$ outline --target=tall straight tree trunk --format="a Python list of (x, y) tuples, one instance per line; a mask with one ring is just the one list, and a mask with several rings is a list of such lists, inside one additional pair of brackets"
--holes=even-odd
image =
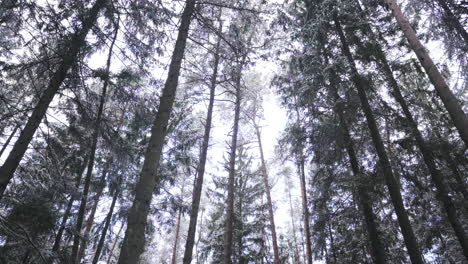
[(237, 139), (238, 135), (240, 114), (241, 100), (241, 83), (242, 65), (239, 65), (239, 67), (236, 78), (236, 93), (235, 112), (233, 128), (232, 136), (230, 145), (231, 149), (229, 159), (229, 167), (228, 190), (227, 205), (224, 248), (223, 257), (224, 255), (224, 264), (231, 264), (232, 262), (231, 255), (232, 257), (232, 249), (234, 226), (233, 228), (234, 216), (234, 196), (235, 164), (236, 159)]
[(287, 177), (287, 184), (286, 189), (287, 187), (289, 201), (291, 222), (292, 226), (293, 236), (294, 246), (295, 256), (294, 263), (300, 263), (300, 257), (297, 240), (296, 233), (295, 220), (292, 202), (291, 187), (291, 185), (289, 177)]
[(336, 14), (333, 17), (335, 26), (341, 42), (344, 55), (347, 57), (352, 75), (352, 80), (357, 90), (363, 111), (365, 115), (370, 132), (379, 160), (379, 164), (382, 169), (384, 175), (384, 179), (388, 189), (392, 203), (393, 204), (408, 253), (413, 264), (423, 264), (424, 262), (419, 247), (406, 211), (398, 184), (393, 173), (391, 165), (389, 160), (376, 122), (366, 94), (366, 90), (370, 90), (369, 83), (360, 76), (355, 63), (348, 44)]
[(124, 225), (125, 224), (122, 224), (117, 234), (116, 233), (116, 237), (112, 246), (110, 250), (109, 255), (107, 260), (107, 264), (111, 264), (112, 256), (113, 258), (113, 253), (118, 242), (120, 237), (120, 235), (123, 229)]
[(97, 245), (95, 254), (92, 263), (95, 264), (99, 261), (100, 255), (104, 246), (105, 240), (107, 233), (108, 229), (109, 229), (112, 217), (117, 199), (119, 194), (119, 190), (116, 190), (113, 196), (113, 197), (110, 208), (107, 215), (106, 215), (104, 227), (101, 234), (99, 241)]
[(158, 169), (168, 123), (172, 110), (178, 84), (179, 77), (191, 20), (195, 7), (195, 0), (187, 0), (186, 5), (183, 11), (177, 37), (167, 77), (160, 101), (157, 114), (152, 128), (148, 146), (145, 155), (143, 167), (136, 188), (136, 194), (128, 216), (128, 223), (126, 232), (118, 263), (121, 264), (131, 264), (138, 263), (139, 258), (144, 249), (145, 239), (145, 230), (153, 192), (160, 179), (156, 173)]
[[(52, 250), (54, 253), (58, 253), (63, 234), (65, 230), (66, 224), (71, 213), (72, 208), (73, 204), (77, 197), (76, 196), (74, 192), (70, 197), (68, 202), (58, 231), (53, 244)], [(82, 181), (83, 174), (87, 166), (88, 160), (86, 159), (83, 164), (78, 173), (75, 185), (76, 190), (79, 190), (78, 189), (81, 184), (81, 179)]]
[(431, 176), (431, 179), (437, 190), (436, 194), (438, 199), (441, 203), (447, 215), (449, 221), (456, 235), (463, 250), (464, 254), (468, 261), (468, 241), (466, 233), (458, 217), (456, 208), (449, 194), (449, 191), (446, 185), (443, 181), (443, 177), (436, 165), (433, 153), (419, 130), (416, 122), (402, 94), (398, 84), (394, 77), (383, 50), (382, 51), (379, 46), (378, 51), (380, 57), (381, 65), (389, 83), (392, 88), (394, 97), (402, 109), (409, 126), (415, 139), (417, 145), (423, 157), (423, 159), (428, 169)]
[(460, 22), (459, 20), (452, 11), (446, 2), (446, 0), (436, 0), (439, 6), (444, 10), (446, 17), (448, 20), (451, 26), (454, 27), (457, 32), (460, 36), (465, 42), (465, 46), (468, 45), (468, 34), (464, 27)]
[(82, 239), (81, 231), (86, 211), (87, 202), (88, 196), (92, 175), (99, 136), (103, 112), (106, 99), (108, 84), (109, 86), (110, 72), (111, 60), (112, 56), (112, 52), (115, 42), (117, 38), (118, 30), (118, 26), (116, 29), (110, 46), (106, 64), (106, 74), (103, 85), (96, 119), (93, 131), (91, 149), (90, 149), (88, 166), (84, 184), (83, 193), (81, 197), (81, 202), (78, 214), (76, 227), (72, 250), (71, 259), (73, 263), (80, 263), (80, 259), (78, 257), (78, 251), (80, 243)]
[(393, 15), (396, 19), (399, 25), (413, 50), (417, 56), (421, 64), (424, 68), (431, 82), (434, 86), (437, 92), (449, 114), (466, 146), (468, 147), (468, 118), (464, 112), (459, 102), (450, 89), (444, 78), (434, 63), (423, 45), (419, 40), (414, 30), (407, 19), (402, 12), (396, 0), (384, 0), (389, 5)]
[(77, 263), (81, 263), (82, 258), (83, 259), (89, 238), (89, 235), (91, 231), (92, 227), (94, 223), (95, 216), (100, 199), (102, 195), (105, 184), (106, 181), (105, 181), (107, 173), (107, 169), (104, 169), (102, 177), (99, 188), (97, 191), (95, 196), (93, 205), (87, 220), (85, 230), (83, 236), (83, 240), (81, 244), (80, 245), (77, 259)]
[(265, 190), (267, 199), (269, 216), (270, 220), (272, 236), (272, 240), (274, 255), (274, 263), (279, 264), (280, 262), (279, 257), (279, 253), (277, 240), (276, 229), (275, 225), (273, 208), (268, 177), (265, 159), (264, 158), (263, 148), (262, 144), (260, 131), (258, 125), (254, 123), (254, 125), (259, 146), (262, 170), (263, 179), (265, 186)]
[[(297, 161), (298, 170), (300, 181), (301, 195), (303, 215), (303, 222), (304, 226), (305, 234), (301, 234), (301, 237), (305, 238), (305, 247), (306, 249), (304, 253), (304, 240), (302, 244), (304, 255), (304, 263), (312, 264), (312, 248), (310, 227), (309, 218), (310, 218), (309, 213), (307, 195), (306, 181), (305, 172), (305, 163), (304, 150), (301, 142), (300, 141), (301, 146), (299, 146)], [(294, 97), (295, 104), (296, 120), (297, 124), (300, 124), (300, 112), (297, 106), (297, 98)]]
[(350, 133), (343, 111), (343, 105), (339, 96), (337, 89), (338, 86), (335, 84), (337, 77), (335, 73), (331, 69), (330, 74), (331, 91), (334, 101), (334, 109), (338, 116), (340, 128), (341, 128), (343, 141), (345, 145), (353, 173), (356, 179), (357, 185), (357, 199), (364, 217), (367, 233), (371, 246), (371, 254), (375, 264), (382, 264), (386, 263), (386, 252), (381, 242), (381, 238), (379, 234), (377, 220), (372, 208), (371, 199), (365, 186), (363, 186), (362, 179), (359, 179), (362, 175), (361, 169)]
[(55, 95), (66, 77), (68, 71), (77, 59), (79, 51), (85, 44), (85, 39), (92, 27), (96, 22), (99, 13), (105, 6), (108, 0), (96, 0), (93, 6), (88, 12), (83, 21), (82, 28), (72, 36), (71, 40), (62, 46), (59, 51), (61, 57), (61, 61), (57, 69), (50, 80), (48, 85), (38, 102), (20, 135), (4, 163), (0, 168), (0, 200), (8, 184), (13, 177), (16, 170), (27, 149), (27, 148), (42, 120), (45, 115), (48, 108)]
[(18, 124), (13, 130), (10, 135), (7, 139), (3, 145), (1, 150), (0, 151), (0, 159), (6, 149), (10, 143), (13, 137), (16, 133), (17, 131), (20, 127)]
[(177, 262), (177, 256), (179, 240), (179, 235), (180, 231), (181, 219), (182, 211), (183, 210), (179, 209), (176, 226), (176, 229), (174, 242), (172, 255), (172, 259), (171, 263), (174, 264), (178, 263)]
[(309, 219), (310, 217), (308, 206), (307, 197), (306, 183), (305, 174), (305, 160), (301, 149), (301, 151), (298, 163), (300, 180), (301, 194), (302, 202), (304, 231), (305, 230), (306, 254), (307, 264), (312, 264), (312, 249), (311, 236)]
[[(447, 215), (449, 221), (459, 241), (465, 256), (468, 260), (468, 243), (467, 236), (459, 219), (457, 214), (457, 210), (449, 194), (449, 190), (443, 181), (443, 177), (435, 162), (434, 154), (424, 139), (412, 114), (407, 103), (402, 94), (399, 86), (388, 63), (386, 55), (380, 45), (376, 45), (376, 54), (380, 68), (381, 68), (392, 90), (392, 94), (402, 109), (405, 117), (421, 153), (431, 176), (431, 179), (437, 190), (437, 198), (441, 203)], [(375, 39), (379, 38), (374, 33), (368, 23), (365, 23), (366, 29), (371, 38)]]
[[(215, 93), (217, 83), (218, 67), (220, 59), (219, 55), (221, 38), (219, 38), (215, 50), (214, 56), (213, 71), (210, 82), (210, 93), (209, 102), (205, 124), (205, 129), (199, 163), (197, 169), (197, 179), (193, 189), (192, 206), (190, 213), (190, 219), (183, 261), (184, 264), (190, 264), (192, 259), (194, 242), (195, 242), (195, 238), (197, 222), (199, 208), (202, 191), (206, 162), (209, 144), (210, 135), (212, 124), (212, 117), (214, 105)], [(221, 35), (221, 23), (220, 21), (219, 31)]]

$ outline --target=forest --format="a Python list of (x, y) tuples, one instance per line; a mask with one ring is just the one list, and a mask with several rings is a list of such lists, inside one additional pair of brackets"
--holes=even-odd
[(468, 31), (468, 2), (464, 0), (66, 0), (0, 0), (0, 264), (112, 264), (182, 264), (199, 263), (246, 264), (358, 264), (363, 263), (468, 264)]

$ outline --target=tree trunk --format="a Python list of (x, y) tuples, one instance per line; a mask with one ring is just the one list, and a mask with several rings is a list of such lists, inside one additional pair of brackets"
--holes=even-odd
[(124, 226), (124, 224), (122, 224), (117, 234), (113, 244), (109, 253), (109, 256), (107, 260), (107, 264), (111, 264), (111, 260), (113, 256), (113, 253), (117, 244), (119, 240), (119, 238)]
[(191, 18), (195, 8), (195, 0), (187, 0), (182, 16), (177, 39), (172, 56), (168, 74), (159, 104), (157, 115), (152, 128), (151, 135), (145, 156), (143, 167), (136, 188), (136, 194), (128, 216), (128, 224), (124, 240), (119, 259), (119, 264), (131, 264), (138, 263), (139, 258), (144, 249), (145, 239), (145, 230), (153, 192), (160, 179), (156, 173), (158, 169), (163, 146), (169, 119), (172, 110), (179, 78), (180, 70), (190, 26)]
[(465, 42), (465, 46), (468, 45), (468, 33), (460, 22), (459, 20), (454, 14), (445, 1), (446, 0), (436, 0), (439, 5), (444, 11), (447, 19), (448, 19), (450, 26), (454, 27), (456, 31)]
[(241, 90), (241, 83), (242, 65), (239, 65), (239, 67), (236, 79), (236, 93), (235, 114), (234, 119), (233, 132), (231, 140), (231, 148), (229, 160), (229, 169), (228, 190), (226, 218), (225, 236), (224, 247), (224, 264), (232, 264), (231, 254), (232, 256), (232, 245), (233, 235), (234, 227), (233, 229), (234, 213), (234, 188), (235, 168), (237, 141), (239, 126), (240, 113), (241, 99), (240, 88)]
[(172, 259), (171, 263), (174, 264), (178, 263), (177, 262), (177, 258), (178, 244), (179, 240), (180, 226), (182, 211), (183, 210), (179, 209), (177, 221), (176, 225), (176, 229), (174, 242), (173, 249)]
[[(77, 219), (76, 232), (74, 238), (71, 257), (73, 263), (80, 263), (78, 252), (79, 246), (82, 239), (81, 231), (86, 211), (87, 201), (92, 175), (99, 136), (103, 112), (106, 99), (107, 89), (109, 84), (110, 74), (110, 70), (112, 54), (113, 47), (117, 38), (118, 28), (116, 28), (113, 39), (110, 46), (107, 60), (106, 65), (106, 76), (105, 76), (101, 95), (99, 105), (98, 111), (94, 127), (92, 138), (92, 143), (89, 155), (89, 161), (86, 175), (84, 184), (83, 193), (81, 197), (81, 202), (79, 210)], [(105, 178), (105, 175), (102, 176)]]
[(274, 215), (272, 201), (270, 192), (270, 188), (268, 178), (265, 159), (264, 160), (263, 146), (262, 148), (261, 136), (260, 131), (258, 125), (254, 123), (254, 125), (256, 133), (259, 146), (261, 161), (263, 179), (265, 186), (265, 190), (267, 199), (269, 215), (271, 227), (272, 236), (272, 240), (274, 255), (274, 262), (275, 264), (279, 264), (280, 262), (279, 257), (279, 253), (277, 241), (276, 229), (274, 219)]
[(83, 259), (89, 238), (89, 235), (91, 231), (98, 205), (100, 199), (103, 192), (104, 186), (105, 188), (105, 183), (106, 175), (108, 171), (106, 167), (103, 172), (103, 173), (99, 188), (96, 193), (96, 195), (94, 199), (94, 203), (87, 221), (83, 237), (83, 240), (81, 244), (80, 243), (79, 251), (77, 259), (77, 263), (81, 263), (82, 258)]
[(95, 254), (92, 263), (95, 264), (99, 261), (100, 255), (103, 248), (108, 229), (109, 229), (112, 217), (117, 199), (119, 194), (119, 190), (116, 190), (113, 197), (109, 211), (105, 219), (105, 223), (99, 241), (97, 245)]
[[(70, 197), (69, 201), (68, 202), (58, 231), (56, 236), (54, 242), (52, 249), (53, 252), (56, 253), (59, 251), (60, 245), (61, 240), (69, 217), (70, 216), (72, 207), (75, 200), (77, 198), (75, 193), (73, 193)], [(77, 191), (79, 187), (80, 186), (84, 171), (86, 169), (88, 160), (86, 159), (81, 167), (76, 180), (75, 187)]]
[[(198, 214), (203, 184), (205, 168), (209, 143), (211, 127), (212, 127), (212, 116), (214, 104), (216, 86), (217, 84), (218, 67), (220, 58), (219, 54), (220, 50), (220, 45), (221, 39), (219, 38), (215, 48), (214, 58), (213, 73), (211, 77), (209, 102), (206, 119), (204, 135), (197, 172), (197, 179), (193, 190), (192, 205), (190, 213), (190, 220), (183, 261), (184, 264), (190, 264), (192, 259), (193, 249), (195, 238)], [(221, 23), (220, 21), (219, 32), (221, 32)]]
[(397, 0), (385, 0), (388, 4), (393, 14), (421, 64), (424, 68), (431, 82), (434, 86), (437, 92), (449, 114), (466, 146), (468, 147), (468, 118), (461, 107), (459, 102), (450, 89), (448, 85), (429, 55), (423, 45), (419, 40), (416, 33), (403, 13), (397, 3)]
[(0, 159), (6, 149), (10, 143), (13, 137), (17, 131), (17, 130), (21, 127), (17, 125), (13, 130), (2, 147), (2, 149), (0, 151)]
[(424, 264), (421, 253), (404, 205), (399, 186), (393, 174), (392, 168), (389, 160), (376, 122), (365, 91), (370, 90), (369, 83), (360, 76), (356, 66), (346, 39), (336, 14), (334, 16), (335, 27), (341, 42), (344, 55), (347, 57), (352, 75), (352, 80), (357, 90), (363, 111), (365, 115), (370, 132), (379, 160), (379, 164), (383, 172), (385, 181), (393, 204), (409, 256), (413, 264)]
[(292, 228), (293, 234), (294, 248), (295, 254), (295, 258), (293, 263), (300, 263), (300, 257), (297, 240), (296, 233), (295, 220), (292, 202), (291, 188), (291, 184), (288, 176), (287, 181), (286, 187), (288, 191), (289, 204), (290, 208), (291, 215), (290, 213)]
[(309, 220), (310, 216), (309, 215), (309, 211), (307, 201), (306, 181), (305, 176), (305, 160), (302, 151), (301, 151), (299, 159), (299, 166), (301, 193), (302, 200), (303, 216), (305, 235), (306, 245), (306, 252), (307, 264), (312, 264), (312, 249), (311, 236)]
[(457, 185), (458, 192), (460, 192), (467, 201), (468, 199), (468, 191), (462, 175), (460, 173), (457, 162), (453, 159), (450, 152), (450, 148), (447, 142), (439, 136), (439, 139), (441, 139), (441, 145), (442, 157), (448, 164), (453, 176), (457, 182), (458, 187)]
[(371, 254), (375, 264), (382, 264), (386, 263), (386, 253), (381, 241), (375, 215), (372, 208), (371, 199), (366, 188), (363, 184), (361, 179), (358, 178), (362, 176), (361, 169), (355, 150), (346, 119), (343, 113), (342, 103), (338, 94), (337, 87), (334, 83), (337, 77), (332, 69), (330, 74), (331, 92), (334, 99), (335, 111), (338, 115), (339, 123), (342, 131), (342, 135), (353, 173), (356, 179), (357, 187), (357, 199), (364, 217), (368, 236), (371, 246)]
[(437, 190), (437, 198), (442, 204), (448, 217), (448, 219), (458, 239), (465, 255), (468, 261), (468, 241), (463, 227), (457, 216), (457, 210), (450, 196), (447, 187), (443, 181), (443, 177), (436, 165), (433, 153), (427, 144), (419, 130), (416, 122), (401, 92), (398, 84), (394, 77), (383, 50), (379, 48), (378, 51), (380, 58), (382, 67), (389, 83), (392, 88), (394, 97), (401, 107), (420, 151), (431, 176), (432, 181)]
[(68, 71), (77, 59), (79, 51), (85, 44), (85, 38), (97, 19), (99, 12), (103, 9), (108, 0), (96, 0), (95, 4), (88, 12), (83, 22), (82, 29), (74, 34), (69, 42), (60, 48), (61, 60), (60, 64), (51, 79), (46, 89), (42, 95), (27, 122), (18, 139), (15, 143), (10, 153), (4, 163), (0, 168), (0, 200), (8, 184), (13, 177), (16, 170), (27, 149), (27, 148), (42, 120), (45, 115), (48, 108), (55, 95), (66, 77)]

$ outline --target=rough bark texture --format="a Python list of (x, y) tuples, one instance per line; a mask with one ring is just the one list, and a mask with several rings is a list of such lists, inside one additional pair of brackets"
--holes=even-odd
[(146, 224), (153, 192), (156, 186), (159, 182), (159, 177), (156, 173), (158, 169), (169, 119), (172, 110), (177, 88), (179, 77), (191, 20), (195, 7), (195, 0), (187, 0), (186, 5), (182, 14), (181, 23), (179, 27), (178, 35), (169, 68), (168, 76), (161, 96), (157, 114), (151, 131), (151, 135), (145, 156), (143, 167), (136, 187), (134, 200), (128, 216), (128, 222), (124, 240), (118, 263), (121, 264), (131, 264), (138, 263), (139, 258), (144, 249)]
[[(371, 246), (371, 254), (375, 264), (382, 264), (386, 263), (386, 252), (381, 242), (381, 238), (379, 234), (377, 220), (376, 222), (376, 217), (373, 211), (370, 198), (366, 187), (361, 182), (363, 180), (358, 178), (362, 176), (361, 169), (350, 133), (346, 119), (344, 116), (342, 105), (340, 101), (341, 100), (335, 87), (332, 83), (331, 91), (335, 104), (335, 111), (338, 116), (339, 122), (342, 132), (343, 139), (349, 159), (353, 173), (356, 178), (357, 186), (357, 201), (361, 208), (363, 215), (364, 215), (365, 225)], [(332, 72), (330, 76), (331, 83), (336, 78), (335, 74)]]
[[(95, 254), (92, 263), (95, 264), (99, 261), (100, 255), (104, 246), (105, 239), (107, 234), (107, 232), (110, 226), (111, 220), (114, 211), (115, 205), (119, 194), (120, 193), (116, 190), (113, 197), (109, 211), (106, 217), (104, 227), (102, 231), (101, 236), (97, 245)], [(109, 254), (112, 254), (112, 250), (111, 253)]]
[(262, 172), (263, 179), (265, 186), (265, 190), (267, 199), (269, 215), (271, 227), (272, 237), (272, 243), (274, 254), (274, 264), (280, 264), (278, 245), (277, 240), (276, 229), (275, 225), (273, 208), (268, 177), (266, 166), (266, 163), (264, 157), (263, 148), (262, 144), (260, 131), (258, 125), (254, 124), (258, 142), (259, 146), (260, 156), (261, 160)]
[[(220, 38), (217, 43), (214, 56), (213, 73), (210, 82), (210, 93), (209, 102), (205, 124), (205, 128), (202, 146), (199, 163), (197, 169), (197, 179), (193, 190), (192, 205), (190, 213), (190, 220), (184, 255), (182, 263), (187, 264), (191, 263), (195, 238), (198, 214), (203, 184), (207, 155), (208, 151), (211, 127), (212, 127), (212, 117), (214, 105), (215, 93), (217, 83), (218, 67), (220, 58), (219, 54), (220, 48)], [(221, 33), (221, 25), (219, 30)]]
[(51, 102), (67, 75), (67, 72), (77, 59), (79, 51), (85, 43), (85, 38), (92, 27), (96, 22), (99, 13), (105, 6), (107, 0), (96, 0), (95, 4), (91, 8), (83, 22), (81, 30), (74, 34), (70, 41), (60, 48), (59, 54), (62, 54), (61, 58), (61, 62), (51, 79), (47, 87), (38, 102), (27, 122), (18, 139), (15, 143), (10, 153), (4, 163), (0, 168), (0, 200), (8, 184), (13, 177), (16, 170), (27, 149), (27, 148), (42, 120)]
[(448, 85), (429, 55), (423, 45), (419, 40), (414, 30), (407, 19), (402, 12), (396, 0), (385, 0), (389, 5), (392, 12), (409, 43), (425, 70), (431, 82), (434, 86), (437, 92), (449, 114), (462, 139), (468, 148), (468, 118), (461, 107), (459, 102), (450, 89)]
[(174, 264), (178, 263), (177, 262), (177, 258), (178, 246), (179, 240), (180, 226), (182, 211), (183, 210), (179, 209), (176, 226), (176, 229), (174, 242), (172, 255), (172, 259), (171, 263)]
[(231, 260), (232, 252), (233, 229), (234, 215), (234, 189), (235, 167), (236, 155), (237, 143), (237, 139), (239, 127), (241, 97), (240, 93), (242, 65), (239, 66), (238, 75), (236, 81), (236, 95), (235, 112), (233, 129), (231, 141), (231, 149), (229, 159), (229, 169), (228, 190), (226, 218), (225, 236), (224, 247), (224, 264), (232, 264), (232, 258)]
[(424, 262), (419, 247), (406, 211), (398, 184), (394, 176), (391, 165), (389, 160), (376, 122), (366, 94), (366, 90), (370, 90), (369, 83), (360, 76), (356, 66), (348, 44), (340, 24), (337, 16), (334, 14), (334, 23), (341, 42), (344, 55), (347, 57), (352, 75), (352, 80), (358, 92), (358, 94), (364, 114), (365, 115), (370, 132), (379, 160), (379, 164), (382, 170), (385, 182), (389, 192), (392, 204), (393, 204), (408, 253), (413, 264), (423, 264)]

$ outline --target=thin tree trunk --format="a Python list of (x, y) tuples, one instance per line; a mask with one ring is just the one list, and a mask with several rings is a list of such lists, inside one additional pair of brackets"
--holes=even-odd
[(265, 190), (267, 199), (269, 215), (271, 227), (272, 236), (272, 240), (274, 255), (274, 262), (275, 264), (279, 264), (280, 262), (279, 257), (279, 253), (277, 241), (276, 229), (275, 225), (273, 208), (270, 190), (266, 166), (261, 139), (261, 136), (260, 131), (258, 125), (254, 123), (254, 125), (258, 141), (261, 160), (262, 171), (263, 179), (265, 186)]
[[(214, 104), (216, 86), (217, 84), (218, 67), (220, 58), (219, 54), (220, 50), (220, 45), (221, 39), (219, 38), (215, 48), (213, 71), (211, 78), (209, 103), (207, 112), (204, 135), (198, 168), (197, 169), (197, 179), (193, 189), (192, 206), (190, 213), (190, 219), (183, 261), (184, 264), (190, 264), (192, 257), (195, 238), (198, 214), (203, 184), (205, 168), (209, 144), (210, 135), (212, 124), (212, 116)], [(221, 23), (220, 21), (219, 32), (221, 32)]]
[(361, 179), (359, 179), (362, 175), (359, 163), (347, 123), (343, 113), (342, 105), (338, 94), (337, 87), (334, 83), (337, 77), (332, 69), (330, 74), (331, 92), (334, 99), (335, 111), (338, 115), (340, 127), (341, 127), (343, 140), (345, 145), (353, 173), (356, 178), (357, 188), (357, 201), (360, 205), (365, 220), (365, 224), (370, 242), (371, 246), (371, 253), (374, 263), (381, 264), (386, 263), (386, 252), (381, 242), (381, 238), (378, 231), (378, 225), (376, 221), (376, 217), (373, 211), (371, 203), (371, 199), (366, 188), (363, 184)]
[(241, 90), (241, 83), (242, 65), (239, 65), (239, 67), (236, 79), (236, 93), (235, 114), (234, 118), (233, 131), (231, 141), (231, 148), (229, 160), (229, 171), (228, 188), (227, 207), (227, 211), (225, 233), (224, 250), (223, 255), (225, 264), (232, 264), (231, 254), (232, 256), (232, 245), (233, 235), (234, 227), (233, 229), (234, 213), (234, 186), (235, 170), (235, 166), (237, 143), (237, 139), (239, 126), (241, 99), (240, 88)]
[(296, 257), (294, 263), (300, 263), (300, 258), (297, 240), (296, 233), (295, 220), (292, 202), (291, 188), (291, 184), (288, 176), (287, 181), (287, 185), (286, 187), (288, 191), (289, 203), (290, 209), (291, 215), (290, 213), (292, 228), (293, 233), (293, 237), (295, 252)]
[(311, 236), (309, 220), (310, 216), (309, 215), (309, 211), (307, 201), (306, 181), (305, 176), (305, 160), (302, 152), (300, 153), (299, 162), (299, 166), (301, 193), (303, 213), (304, 228), (305, 232), (306, 252), (307, 264), (312, 264), (312, 249)]
[[(73, 204), (76, 199), (77, 198), (75, 193), (73, 193), (70, 197), (69, 201), (68, 202), (58, 231), (53, 244), (52, 251), (56, 253), (59, 251), (60, 245), (64, 231), (66, 226), (66, 222), (67, 222), (70, 215)], [(80, 186), (84, 171), (85, 170), (87, 166), (88, 160), (86, 159), (83, 164), (77, 176), (76, 182), (75, 185), (76, 190), (78, 190), (79, 186)]]
[(393, 204), (409, 256), (413, 264), (424, 264), (420, 250), (405, 208), (404, 207), (403, 200), (389, 160), (376, 122), (365, 91), (370, 90), (369, 83), (360, 76), (356, 66), (346, 39), (336, 14), (334, 16), (335, 26), (339, 36), (342, 46), (343, 53), (347, 57), (352, 75), (352, 80), (357, 90), (363, 111), (365, 115), (372, 139), (379, 158), (379, 165), (381, 166), (386, 184)]
[(332, 254), (334, 260), (334, 264), (338, 264), (334, 242), (333, 234), (331, 229), (331, 225), (329, 221), (327, 221), (328, 233), (329, 233), (330, 241), (330, 250)]
[(112, 256), (113, 258), (113, 253), (117, 244), (119, 240), (119, 238), (124, 226), (124, 224), (122, 224), (117, 234), (113, 244), (109, 253), (109, 256), (107, 260), (107, 264), (111, 264)]
[(47, 87), (38, 102), (27, 122), (18, 139), (15, 143), (10, 153), (4, 163), (0, 168), (0, 200), (6, 188), (10, 181), (13, 177), (16, 170), (27, 149), (49, 106), (54, 97), (67, 75), (68, 71), (77, 59), (79, 51), (85, 44), (85, 39), (91, 28), (96, 22), (99, 13), (105, 6), (108, 0), (96, 0), (93, 6), (88, 12), (83, 22), (82, 28), (72, 36), (71, 40), (65, 44), (60, 48), (61, 60), (60, 64), (51, 79)]
[(437, 0), (439, 6), (443, 9), (448, 20), (450, 25), (455, 28), (456, 31), (465, 42), (465, 46), (468, 45), (468, 33), (460, 22), (459, 20), (454, 14), (445, 1), (446, 0)]
[(6, 149), (10, 143), (13, 137), (17, 131), (20, 127), (18, 124), (11, 133), (2, 147), (2, 149), (0, 151), (0, 159)]
[(99, 136), (103, 112), (106, 99), (107, 89), (109, 84), (110, 74), (110, 68), (111, 64), (112, 52), (115, 42), (117, 38), (118, 31), (118, 27), (117, 27), (114, 34), (113, 39), (110, 46), (107, 60), (106, 65), (106, 76), (105, 76), (100, 99), (98, 111), (94, 127), (92, 138), (92, 143), (89, 155), (89, 161), (87, 171), (84, 184), (83, 193), (81, 197), (81, 202), (78, 214), (76, 227), (71, 256), (73, 263), (80, 263), (78, 252), (79, 246), (82, 239), (81, 231), (85, 215), (89, 190), (91, 181), (97, 147)]
[(100, 198), (101, 198), (105, 184), (105, 180), (108, 171), (106, 167), (103, 172), (102, 177), (100, 184), (99, 189), (96, 193), (96, 195), (94, 198), (94, 203), (87, 221), (83, 237), (83, 241), (80, 245), (79, 250), (77, 261), (77, 263), (81, 263), (82, 258), (83, 259), (90, 233), (94, 222), (95, 216)]
[(182, 211), (183, 210), (179, 209), (177, 220), (175, 236), (173, 248), (172, 260), (171, 262), (172, 264), (176, 264), (177, 262), (177, 256), (178, 246), (179, 240), (180, 226)]
[[(117, 199), (119, 194), (119, 190), (116, 190), (113, 197), (109, 211), (106, 217), (104, 227), (102, 231), (101, 236), (97, 245), (95, 254), (92, 263), (95, 264), (99, 261), (100, 255), (103, 248), (108, 229), (109, 229), (112, 217)], [(120, 235), (120, 230), (119, 233)]]
[(402, 12), (396, 0), (385, 0), (389, 5), (393, 15), (396, 19), (403, 32), (426, 72), (431, 82), (434, 86), (437, 92), (449, 114), (466, 146), (468, 147), (468, 118), (464, 112), (459, 102), (450, 89), (444, 78), (434, 63), (423, 45), (419, 40), (414, 30), (407, 19)]
[(128, 224), (124, 240), (119, 259), (119, 264), (131, 264), (138, 263), (139, 258), (144, 249), (146, 224), (153, 192), (160, 179), (157, 173), (169, 119), (172, 110), (179, 78), (180, 70), (183, 58), (191, 20), (195, 7), (195, 0), (187, 0), (186, 5), (182, 14), (181, 23), (179, 27), (178, 35), (173, 52), (168, 74), (162, 94), (156, 117), (152, 128), (151, 135), (145, 156), (143, 167), (136, 188), (136, 194), (128, 216)]

